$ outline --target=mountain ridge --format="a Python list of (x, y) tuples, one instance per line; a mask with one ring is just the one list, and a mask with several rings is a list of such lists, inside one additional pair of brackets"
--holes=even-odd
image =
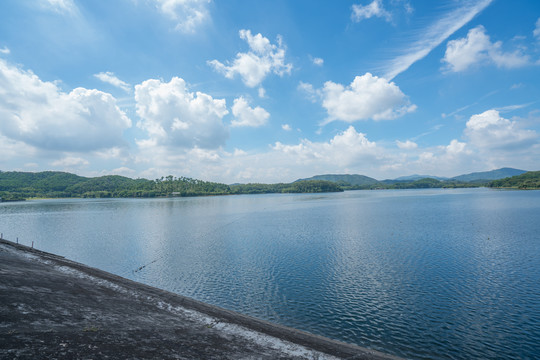
[[(486, 182), (494, 180), (497, 180), (522, 174), (527, 172), (526, 170), (516, 169), (514, 168), (505, 167), (488, 171), (468, 173), (459, 175), (452, 177), (445, 177), (430, 175), (420, 175), (416, 174), (407, 176), (402, 176), (392, 179), (379, 180), (360, 174), (327, 174), (315, 175), (309, 178), (302, 178), (295, 181), (310, 180), (322, 180), (347, 183), (347, 184), (357, 186), (374, 185), (378, 183), (389, 184), (393, 184), (399, 182), (412, 182), (424, 179), (433, 179), (442, 181), (476, 182), (481, 180)], [(355, 181), (351, 181), (353, 178)]]
[(325, 174), (321, 175), (316, 175), (309, 178), (305, 178), (296, 180), (295, 182), (301, 181), (322, 180), (335, 182), (340, 183), (344, 183), (355, 186), (374, 185), (380, 183), (379, 181), (373, 178), (364, 175), (354, 174)]
[(519, 169), (505, 167), (503, 168), (496, 169), (489, 171), (479, 172), (475, 172), (456, 176), (450, 179), (461, 181), (472, 182), (470, 181), (489, 180), (497, 180), (509, 177), (520, 175), (527, 172), (527, 171)]
[(354, 174), (334, 174), (316, 175), (310, 178), (302, 179), (289, 183), (262, 184), (256, 183), (228, 185), (183, 177), (177, 178), (170, 175), (156, 180), (134, 179), (117, 175), (109, 175), (91, 178), (60, 171), (28, 172), (0, 172), (0, 201), (12, 201), (30, 198), (89, 197), (149, 197), (182, 196), (232, 195), (241, 194), (334, 192), (348, 190), (375, 189), (409, 189), (478, 187), (482, 186), (520, 188), (532, 189), (540, 187), (540, 171), (532, 172), (511, 168), (502, 168), (489, 171), (466, 174), (443, 180), (436, 177), (425, 177), (414, 180), (378, 180), (364, 175)]

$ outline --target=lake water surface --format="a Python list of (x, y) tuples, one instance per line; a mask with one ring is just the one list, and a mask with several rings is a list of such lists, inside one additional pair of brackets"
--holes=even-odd
[(7, 238), (43, 250), (138, 281), (236, 311), (314, 333), (409, 358), (441, 359), (500, 358), (531, 359), (540, 357), (540, 191), (503, 191), (484, 189), (356, 191), (326, 194), (249, 195), (194, 198), (149, 199), (47, 200), (0, 204), (0, 232)]

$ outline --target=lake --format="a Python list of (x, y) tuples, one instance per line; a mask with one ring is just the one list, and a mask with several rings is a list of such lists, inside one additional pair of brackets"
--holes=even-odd
[(404, 357), (419, 359), (534, 359), (540, 355), (540, 191), (506, 191), (486, 189), (436, 189), (426, 190), (349, 191), (344, 193), (247, 195), (191, 198), (143, 199), (94, 199), (44, 200), (0, 204), (0, 230), (5, 238), (35, 247), (118, 275), (239, 312), (325, 336)]

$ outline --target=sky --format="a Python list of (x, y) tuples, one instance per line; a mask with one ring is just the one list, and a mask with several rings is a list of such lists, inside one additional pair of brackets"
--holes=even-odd
[(84, 176), (119, 175), (152, 179), (172, 175), (226, 183), (287, 182), (320, 174), (361, 174), (381, 180), (414, 174), (451, 176), (506, 167), (540, 171), (540, 0), (468, 0), (360, 0), (346, 1), (282, 0), (264, 1), (242, 0), (4, 0), (0, 2), (0, 171), (67, 171)]

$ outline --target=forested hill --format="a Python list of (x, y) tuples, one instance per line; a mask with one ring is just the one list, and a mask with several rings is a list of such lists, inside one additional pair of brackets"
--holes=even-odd
[(497, 180), (523, 174), (527, 171), (518, 169), (511, 168), (502, 168), (483, 172), (478, 172), (456, 176), (451, 179), (454, 180), (466, 182), (483, 181)]
[(20, 200), (31, 198), (58, 198), (81, 197), (154, 197), (177, 196), (197, 196), (260, 193), (303, 193), (344, 191), (337, 184), (326, 181), (305, 181), (288, 184), (259, 184), (229, 185), (183, 177), (178, 178), (169, 176), (154, 180), (140, 179), (133, 179), (117, 175), (113, 175), (90, 178), (79, 176), (71, 173), (50, 171), (34, 173), (28, 172), (0, 172), (0, 197), (3, 201)]
[(316, 180), (321, 180), (334, 182), (343, 187), (354, 186), (360, 187), (369, 186), (375, 186), (381, 183), (377, 180), (367, 176), (355, 174), (326, 174), (324, 175), (317, 175), (310, 178), (297, 180), (297, 181)]
[(501, 188), (526, 189), (540, 189), (540, 171), (531, 171), (519, 175), (490, 182), (489, 187)]
[(334, 182), (345, 190), (362, 189), (406, 189), (429, 188), (449, 188), (490, 186), (491, 181), (505, 178), (525, 173), (527, 171), (511, 168), (501, 168), (495, 170), (465, 174), (449, 178), (431, 176), (413, 175), (379, 181), (373, 178), (367, 176), (355, 174), (333, 174), (317, 175), (307, 179), (301, 179), (296, 181), (313, 180), (322, 180)]
[(27, 172), (0, 172), (0, 201), (21, 200), (32, 198), (107, 197), (146, 197), (191, 196), (246, 194), (277, 193), (307, 193), (334, 192), (352, 189), (400, 189), (486, 186), (500, 188), (531, 189), (540, 189), (540, 171), (527, 172), (520, 175), (492, 181), (479, 182), (474, 180), (467, 182), (450, 179), (443, 181), (431, 178), (426, 178), (413, 181), (404, 181), (380, 182), (372, 178), (360, 175), (321, 175), (306, 179), (298, 180), (292, 183), (264, 184), (243, 184), (229, 185), (183, 177), (178, 178), (169, 176), (154, 180), (136, 179), (115, 175), (90, 178), (64, 172), (47, 171), (35, 173)]

